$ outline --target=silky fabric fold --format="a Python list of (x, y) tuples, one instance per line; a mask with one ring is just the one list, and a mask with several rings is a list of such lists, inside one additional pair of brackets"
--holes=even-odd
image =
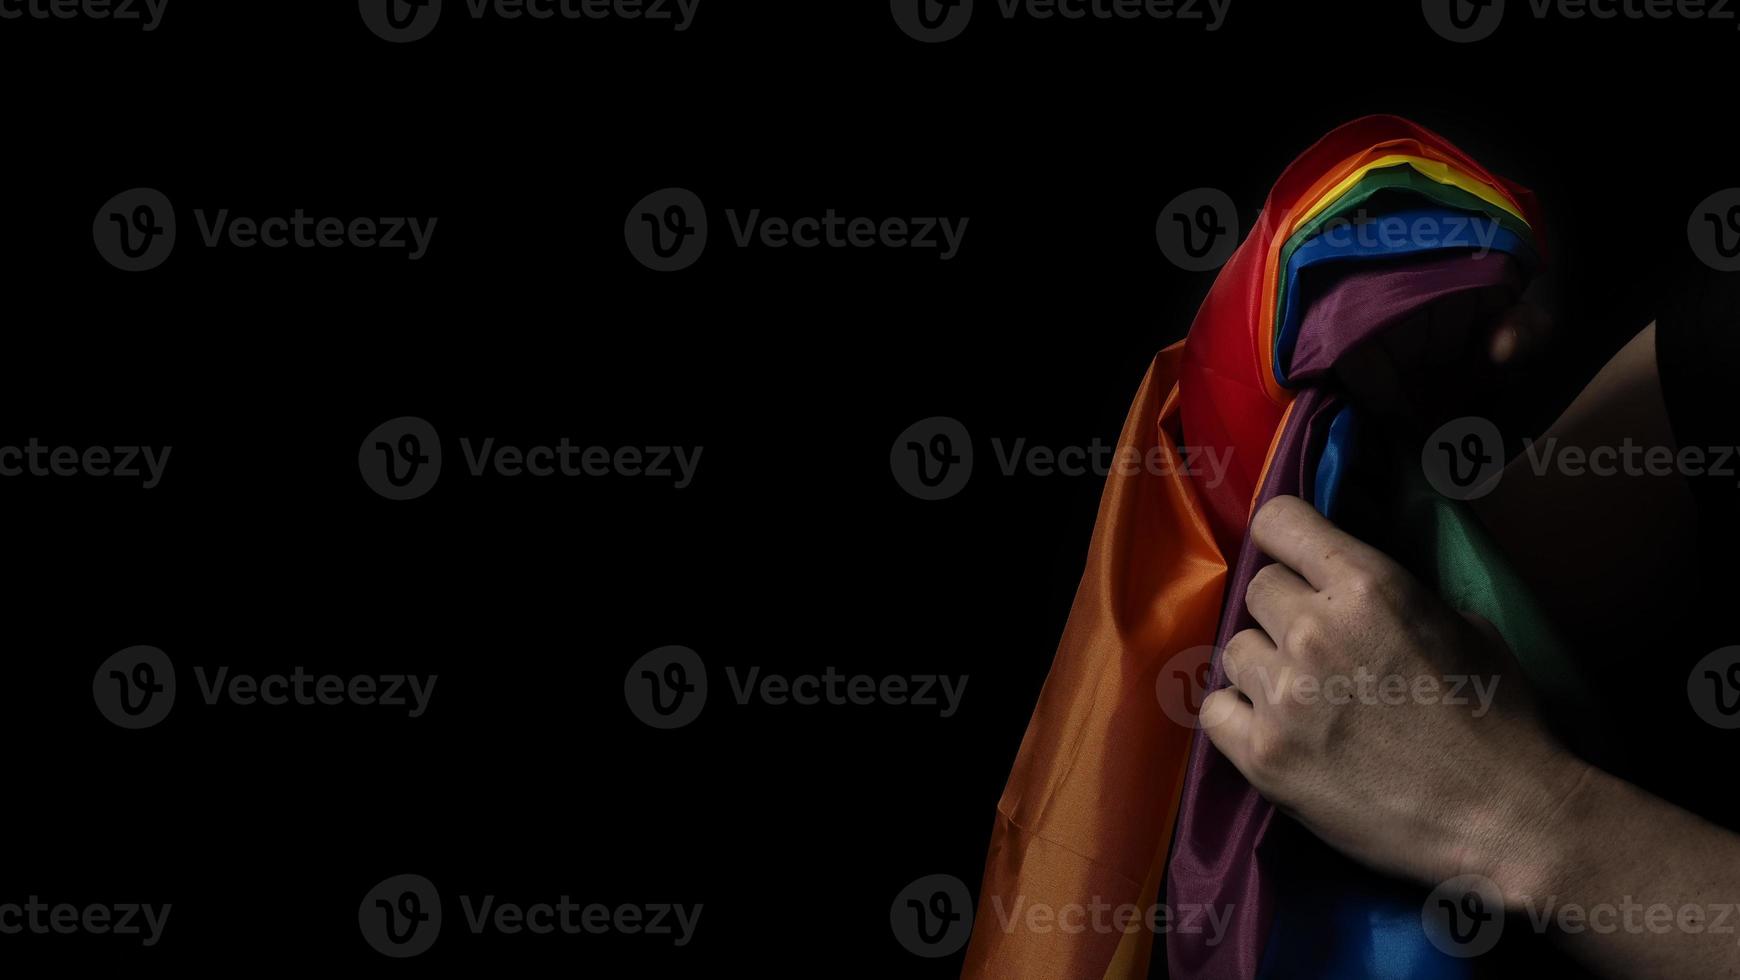
[[(1212, 749), (1205, 737), (1194, 742), (1169, 868), (1166, 897), (1171, 908), (1216, 909), (1231, 927), (1223, 935), (1170, 934), (1167, 948), (1172, 977), (1256, 977), (1273, 917), (1272, 886), (1255, 856), (1274, 815), (1273, 807), (1256, 795), (1237, 769)], [(1328, 388), (1306, 388), (1289, 408), (1262, 486), (1262, 501), (1281, 494), (1306, 496), (1303, 488), (1314, 485), (1313, 447), (1321, 447), (1341, 406)], [(1218, 654), (1232, 635), (1253, 625), (1242, 598), (1256, 572), (1268, 562), (1247, 536), (1231, 573), (1227, 600), (1215, 639), (1209, 691), (1227, 685)]]
[[(1489, 219), (1532, 250), (1533, 231), (1523, 219), (1457, 186), (1432, 180), (1410, 165), (1398, 165), (1371, 171), (1330, 206), (1299, 227), (1287, 240), (1277, 261), (1282, 269), (1290, 268), (1295, 253), (1327, 229), (1344, 234), (1356, 233), (1359, 226), (1381, 218), (1393, 218), (1397, 212), (1433, 205), (1458, 215), (1466, 215), (1472, 220)], [(1279, 338), (1271, 347), (1270, 357), (1277, 382), (1288, 385)], [(1284, 275), (1278, 285), (1277, 310), (1286, 309), (1291, 281)]]
[(1423, 308), (1456, 295), (1492, 292), (1515, 295), (1525, 283), (1519, 263), (1508, 253), (1497, 251), (1481, 255), (1452, 252), (1419, 257), (1409, 261), (1379, 263), (1347, 269), (1321, 286), (1307, 282), (1303, 289), (1305, 314), (1290, 359), (1289, 374), (1296, 383), (1309, 384), (1329, 377), (1339, 357), (1363, 342), (1397, 326)]
[(1458, 234), (1447, 242), (1435, 239), (1404, 237), (1398, 240), (1356, 235), (1345, 239), (1327, 237), (1315, 239), (1296, 251), (1289, 262), (1288, 277), (1293, 284), (1276, 325), (1275, 357), (1285, 380), (1299, 332), (1299, 323), (1306, 305), (1300, 298), (1307, 288), (1301, 282), (1324, 266), (1402, 258), (1425, 252), (1443, 251), (1461, 254), (1481, 254), (1502, 253), (1518, 259), (1527, 276), (1538, 263), (1528, 242), (1494, 223), (1481, 225), (1482, 219), (1442, 209), (1430, 208), (1401, 211), (1383, 217), (1417, 227), (1431, 223), (1439, 227), (1458, 220), (1467, 222), (1468, 233), (1485, 244), (1476, 246), (1471, 239)]
[[(1382, 195), (1386, 209), (1402, 199), (1488, 216), (1507, 228), (1539, 228), (1538, 211), (1529, 192), (1495, 177), (1431, 131), (1394, 116), (1372, 116), (1339, 127), (1310, 148), (1280, 176), (1249, 235), (1218, 275), (1183, 344), (1166, 349), (1151, 364), (1119, 437), (1119, 457), (1172, 459), (1181, 465), (1113, 472), (1107, 479), (1083, 577), (1049, 675), (999, 802), (963, 977), (997, 979), (1133, 980), (1146, 974), (1156, 937), (1146, 928), (1119, 933), (1024, 930), (1018, 918), (1025, 907), (1067, 908), (1095, 901), (1151, 908), (1168, 873), (1168, 849), (1191, 754), (1193, 732), (1159, 710), (1156, 684), (1162, 669), (1206, 672), (1228, 589), (1228, 556), (1239, 554), (1253, 505), (1295, 397), (1276, 370), (1275, 329), (1283, 298), (1296, 284), (1318, 293), (1316, 284), (1284, 281), (1283, 249), (1310, 241), (1328, 221)], [(1317, 418), (1312, 440), (1321, 474), (1354, 458), (1357, 428), (1344, 412)], [(1193, 479), (1181, 463), (1181, 445), (1230, 453), (1221, 482)], [(1313, 357), (1310, 331), (1300, 327), (1294, 363)], [(1408, 171), (1395, 186), (1382, 186), (1397, 167)]]
[(1411, 201), (1413, 207), (1434, 204), (1448, 209), (1474, 214), (1484, 214), (1520, 237), (1529, 238), (1533, 232), (1526, 220), (1507, 209), (1470, 192), (1458, 184), (1440, 182), (1421, 173), (1414, 165), (1403, 163), (1368, 171), (1360, 180), (1313, 217), (1299, 225), (1288, 238), (1278, 259), (1278, 267), (1283, 268), (1294, 251), (1338, 218), (1348, 222), (1357, 222), (1359, 214), (1367, 208), (1377, 214), (1389, 213), (1403, 208), (1376, 206), (1384, 197)]
[(1204, 489), (1204, 503), (1222, 554), (1234, 554), (1242, 540), (1267, 451), (1292, 393), (1281, 385), (1273, 372), (1272, 336), (1278, 292), (1280, 250), (1295, 231), (1371, 171), (1395, 165), (1395, 156), (1415, 156), (1486, 187), (1533, 227), (1539, 227), (1538, 210), (1529, 192), (1496, 178), (1433, 132), (1395, 116), (1369, 116), (1337, 128), (1300, 156), (1281, 174), (1248, 236), (1222, 268), (1192, 324), (1180, 378), (1180, 416), (1191, 444), (1230, 453), (1228, 468), (1220, 485)]
[(1053, 980), (1063, 978), (1135, 980), (1148, 972), (1154, 933), (1030, 931), (1019, 920), (1027, 907), (1084, 908), (1097, 901), (1149, 907), (1156, 901), (1192, 729), (1164, 714), (1156, 693), (1161, 666), (1181, 651), (1197, 650), (1205, 668), (1224, 589), (1226, 568), (1201, 508), (1198, 491), (1182, 465), (1176, 384), (1183, 349), (1177, 344), (1155, 356), (1118, 438), (1117, 459), (1170, 460), (1176, 465), (1116, 466), (1106, 480), (1082, 578), (1056, 655), (997, 810), (963, 977), (988, 980)]
[[(1317, 295), (1310, 284), (1301, 284), (1306, 309), (1300, 335), (1311, 339), (1308, 349), (1292, 364), (1294, 378), (1305, 386), (1288, 410), (1266, 467), (1258, 505), (1280, 494), (1317, 497), (1316, 473), (1341, 405), (1324, 382), (1339, 359), (1354, 348), (1450, 297), (1496, 289), (1516, 291), (1521, 279), (1515, 258), (1501, 252), (1476, 255), (1452, 252), (1372, 265), (1355, 263)], [(1248, 980), (1256, 976), (1275, 915), (1273, 875), (1265, 869), (1260, 851), (1275, 811), (1205, 737), (1194, 740), (1169, 865), (1167, 900), (1175, 907), (1232, 908), (1230, 934), (1218, 937), (1177, 933), (1168, 938), (1168, 958), (1173, 977)], [(1244, 592), (1255, 573), (1268, 562), (1247, 535), (1233, 567), (1215, 647), (1218, 652), (1236, 632), (1256, 626), (1245, 607)], [(1210, 672), (1209, 689), (1226, 686), (1224, 670), (1216, 654)], [(1330, 454), (1338, 466), (1352, 448), (1335, 444)], [(1415, 919), (1419, 944), (1427, 942)], [(1352, 424), (1343, 422), (1344, 439)], [(1336, 901), (1332, 890), (1322, 900)]]
[[(1457, 980), (1466, 976), (1510, 976), (1539, 952), (1520, 947), (1547, 942), (1536, 933), (1511, 931), (1477, 961), (1448, 955), (1425, 938), (1420, 921), (1427, 887), (1377, 876), (1335, 852), (1290, 821), (1273, 820), (1262, 845), (1269, 878), (1275, 883), (1272, 923), (1258, 976), (1264, 980), (1317, 977), (1375, 980)], [(1454, 610), (1480, 615), (1498, 629), (1547, 714), (1567, 733), (1587, 732), (1593, 720), (1602, 717), (1591, 687), (1538, 603), (1466, 505), (1440, 496), (1425, 480), (1412, 442), (1402, 447), (1350, 446), (1340, 454), (1362, 461), (1355, 480), (1365, 484), (1363, 500), (1381, 502), (1353, 529), (1391, 555)], [(1342, 411), (1319, 461), (1316, 506), (1324, 511), (1323, 487), (1341, 423), (1355, 413)], [(1350, 468), (1343, 464), (1330, 478), (1343, 485), (1336, 493), (1344, 496)]]

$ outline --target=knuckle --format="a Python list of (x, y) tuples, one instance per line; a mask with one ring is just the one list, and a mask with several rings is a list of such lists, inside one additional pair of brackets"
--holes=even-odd
[(1390, 610), (1403, 615), (1417, 610), (1419, 598), (1411, 579), (1394, 568), (1363, 564), (1350, 569), (1342, 579), (1341, 590), (1353, 604), (1369, 611)]
[(1345, 589), (1354, 597), (1372, 597), (1381, 594), (1385, 589), (1384, 575), (1373, 569), (1365, 566), (1354, 566), (1346, 573), (1342, 580)]
[(1327, 652), (1330, 644), (1330, 633), (1326, 623), (1319, 613), (1305, 613), (1296, 617), (1287, 627), (1283, 645), (1290, 653), (1305, 659), (1315, 659)]

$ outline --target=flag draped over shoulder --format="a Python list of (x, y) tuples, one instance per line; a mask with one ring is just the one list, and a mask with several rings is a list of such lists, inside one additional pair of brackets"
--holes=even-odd
[[(1190, 728), (1166, 720), (1154, 693), (1161, 668), (1173, 652), (1200, 647), (1204, 666), (1222, 603), (1226, 565), (1207, 525), (1198, 490), (1182, 466), (1115, 466), (1103, 494), (1083, 576), (1055, 659), (997, 811), (965, 976), (986, 978), (1099, 977), (1116, 961), (1125, 977), (1146, 974), (1151, 934), (1084, 931), (1059, 942), (1063, 934), (1036, 934), (1025, 923), (1030, 909), (1084, 908), (1092, 902), (1148, 906), (1156, 900), (1191, 736)], [(1179, 435), (1177, 374), (1183, 350), (1175, 345), (1156, 356), (1135, 398), (1119, 440), (1117, 459), (1177, 453)]]
[[(1161, 954), (1176, 978), (1461, 976), (1467, 962), (1440, 953), (1427, 942), (1419, 915), (1422, 892), (1345, 867), (1303, 832), (1272, 832), (1275, 812), (1192, 724), (1202, 692), (1225, 685), (1216, 650), (1248, 625), (1243, 587), (1266, 560), (1247, 541), (1249, 519), (1260, 502), (1279, 494), (1297, 495), (1339, 518), (1350, 473), (1364, 456), (1402, 530), (1384, 544), (1454, 605), (1487, 616), (1511, 642), (1531, 680), (1570, 700), (1584, 696), (1568, 659), (1514, 575), (1463, 507), (1434, 494), (1412, 467), (1387, 462), (1329, 380), (1340, 356), (1436, 302), (1466, 293), (1518, 293), (1543, 262), (1540, 212), (1530, 192), (1493, 175), (1441, 137), (1402, 118), (1375, 115), (1341, 126), (1306, 151), (1278, 178), (1252, 231), (1220, 272), (1185, 341), (1157, 355), (1124, 423), (1119, 454), (1209, 451), (1226, 460), (1213, 479), (1186, 466), (1136, 467), (1110, 475), (1065, 633), (999, 805), (964, 975), (975, 980), (1138, 980)], [(1375, 220), (1402, 234), (1365, 235)], [(1135, 918), (1104, 913), (1121, 906), (1138, 910)]]

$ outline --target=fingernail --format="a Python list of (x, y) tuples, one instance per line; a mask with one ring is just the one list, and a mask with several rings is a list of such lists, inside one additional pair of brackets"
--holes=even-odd
[(1491, 361), (1496, 364), (1505, 364), (1515, 356), (1521, 345), (1520, 333), (1515, 326), (1506, 323), (1494, 332), (1490, 346)]

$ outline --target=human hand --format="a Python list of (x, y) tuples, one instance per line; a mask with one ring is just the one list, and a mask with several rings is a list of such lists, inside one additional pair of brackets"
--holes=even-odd
[(1484, 874), (1513, 893), (1537, 886), (1550, 817), (1589, 768), (1560, 747), (1544, 727), (1504, 642), (1486, 621), (1456, 614), (1387, 557), (1335, 527), (1299, 498), (1279, 497), (1266, 504), (1253, 519), (1251, 534), (1262, 551), (1277, 561), (1258, 572), (1246, 592), (1248, 608), (1261, 627), (1236, 634), (1222, 654), (1232, 687), (1214, 692), (1202, 704), (1203, 727), (1211, 740), (1263, 795), (1330, 845), (1373, 868), (1431, 883), (1464, 873)]

